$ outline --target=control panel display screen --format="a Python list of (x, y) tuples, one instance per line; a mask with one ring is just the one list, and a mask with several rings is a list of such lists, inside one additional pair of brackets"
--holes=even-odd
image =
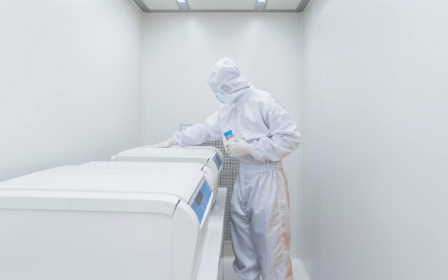
[(193, 201), (191, 205), (192, 208), (196, 214), (200, 223), (202, 223), (203, 218), (205, 214), (205, 212), (210, 201), (212, 196), (212, 192), (213, 192), (211, 188), (206, 180), (204, 180), (201, 186), (199, 191)]
[(195, 199), (195, 203), (198, 205), (201, 205), (202, 200), (204, 196), (201, 191), (197, 194), (197, 195)]

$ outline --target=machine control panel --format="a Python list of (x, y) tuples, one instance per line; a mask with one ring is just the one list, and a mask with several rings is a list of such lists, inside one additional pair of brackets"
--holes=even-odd
[(213, 160), (217, 167), (218, 171), (220, 171), (222, 165), (222, 161), (218, 154), (216, 154), (214, 158), (213, 159)]
[(212, 192), (213, 192), (211, 188), (206, 180), (204, 180), (200, 188), (192, 202), (191, 205), (192, 208), (196, 214), (201, 225), (206, 210), (210, 200), (212, 196)]

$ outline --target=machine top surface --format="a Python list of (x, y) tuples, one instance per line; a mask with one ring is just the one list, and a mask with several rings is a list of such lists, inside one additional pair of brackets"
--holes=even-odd
[(124, 151), (118, 154), (120, 156), (176, 156), (197, 157), (212, 158), (217, 154), (216, 148), (212, 147), (182, 147), (174, 146), (170, 148), (146, 149), (139, 147)]
[(0, 196), (2, 192), (15, 191), (52, 191), (72, 193), (93, 193), (154, 194), (167, 194), (176, 196), (185, 201), (188, 202), (203, 178), (202, 165), (198, 163), (150, 162), (92, 162), (77, 166), (66, 166), (47, 170), (31, 174), (0, 183)]

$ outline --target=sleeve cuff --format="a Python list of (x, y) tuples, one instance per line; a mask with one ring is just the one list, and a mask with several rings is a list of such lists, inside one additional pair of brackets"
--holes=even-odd
[(179, 135), (182, 133), (175, 131), (177, 132), (174, 132), (172, 137), (174, 144), (174, 145), (183, 147), (183, 146), (180, 141), (181, 136)]
[(258, 150), (259, 146), (259, 142), (257, 141), (253, 141), (251, 144), (253, 148), (252, 151), (252, 155), (256, 160), (260, 161), (264, 161), (267, 159), (264, 159), (262, 155), (261, 156)]

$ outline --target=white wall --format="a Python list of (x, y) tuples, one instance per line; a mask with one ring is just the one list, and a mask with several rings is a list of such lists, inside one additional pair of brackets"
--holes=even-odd
[(14, 1), (0, 1), (0, 156), (0, 181), (33, 172), (61, 165), (78, 164), (93, 160), (105, 160), (118, 151), (138, 145), (139, 141), (141, 13), (132, 1), (122, 0), (67, 1), (49, 0), (18, 0)]
[(419, 0), (395, 0), (394, 5), (394, 115), (394, 190), (393, 197), (394, 201), (392, 237), (393, 245), (393, 279), (414, 280), (426, 278), (437, 280), (448, 279), (448, 205), (447, 201), (448, 193), (448, 65), (448, 18), (446, 14), (448, 7), (448, 0), (426, 0), (423, 6)]
[[(210, 67), (222, 57), (227, 56), (236, 61), (245, 77), (258, 88), (274, 94), (286, 104), (288, 110), (301, 128), (302, 118), (302, 94), (303, 58), (301, 50), (303, 46), (302, 35), (302, 18), (299, 14), (198, 13), (196, 14), (151, 14), (146, 16), (145, 24), (144, 63), (142, 81), (143, 96), (142, 121), (142, 143), (148, 144), (162, 141), (170, 137), (174, 131), (179, 129), (180, 124), (189, 124), (200, 123), (219, 108), (219, 103), (209, 88), (206, 80)], [(298, 229), (300, 223), (298, 208), (299, 202), (300, 162), (299, 151), (285, 158), (285, 169), (290, 183), (293, 241), (292, 239), (291, 254), (296, 257), (299, 246)]]
[(448, 100), (448, 57), (447, 18), (444, 13), (448, 7), (448, 1), (434, 0), (424, 4), (420, 1), (356, 0), (313, 0), (305, 13), (305, 78), (303, 146), (304, 160), (304, 179), (303, 254), (307, 268), (312, 280), (379, 280), (448, 279), (446, 265), (448, 258), (447, 180)]

